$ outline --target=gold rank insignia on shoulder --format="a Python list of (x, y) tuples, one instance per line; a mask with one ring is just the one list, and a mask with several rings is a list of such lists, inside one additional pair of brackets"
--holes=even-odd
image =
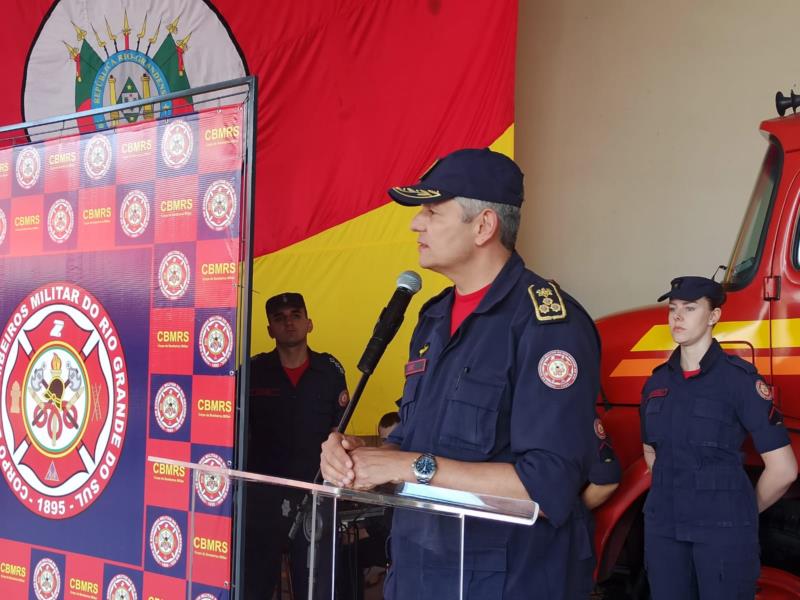
[(430, 346), (430, 344), (429, 343), (425, 343), (419, 350), (418, 352), (418, 356), (421, 357), (427, 352)]
[(529, 286), (528, 291), (532, 301), (536, 317), (538, 321), (554, 321), (566, 319), (567, 314), (566, 307), (556, 285), (549, 283), (541, 287)]

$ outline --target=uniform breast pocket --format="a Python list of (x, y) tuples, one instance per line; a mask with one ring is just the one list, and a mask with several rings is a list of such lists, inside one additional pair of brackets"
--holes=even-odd
[(318, 394), (306, 413), (301, 415), (302, 425), (303, 429), (326, 434), (330, 431), (331, 427), (335, 426), (335, 415), (336, 407)]
[(733, 439), (733, 427), (735, 423), (735, 416), (733, 408), (722, 400), (701, 397), (694, 400), (689, 427), (689, 440), (690, 444), (703, 447), (720, 448), (730, 447)]
[(440, 435), (441, 442), (446, 445), (476, 452), (482, 455), (490, 454), (497, 440), (497, 428), (501, 403), (505, 389), (505, 382), (497, 382), (484, 380), (468, 375), (463, 375), (454, 390), (448, 395)]
[(403, 423), (409, 423), (411, 418), (413, 417), (416, 406), (416, 398), (417, 388), (422, 377), (421, 375), (413, 375), (406, 378), (402, 397), (399, 409), (400, 416)]
[(665, 397), (660, 396), (658, 397), (653, 397), (647, 400), (644, 411), (646, 439), (642, 441), (650, 445), (657, 443), (665, 436), (666, 417), (664, 409)]

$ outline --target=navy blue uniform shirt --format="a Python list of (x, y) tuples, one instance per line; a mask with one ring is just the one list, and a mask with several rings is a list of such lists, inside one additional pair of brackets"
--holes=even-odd
[(294, 387), (281, 365), (277, 350), (260, 354), (252, 359), (251, 367), (247, 469), (259, 473), (307, 481), (312, 481), (319, 467), (320, 445), (338, 424), (344, 410), (340, 402), (341, 394), (346, 392), (344, 369), (332, 355), (309, 350), (309, 366)]
[[(465, 533), (465, 598), (544, 598), (558, 600), (591, 589), (591, 581), (584, 581), (585, 562), (593, 559), (586, 519), (588, 515), (578, 497), (597, 454), (597, 439), (593, 433), (594, 405), (599, 389), (599, 339), (591, 319), (577, 302), (525, 267), (520, 257), (514, 252), (476, 309), (464, 320), (451, 338), (449, 327), (454, 288), (449, 288), (424, 305), (411, 341), (403, 396), (400, 407), (401, 422), (387, 440), (406, 451), (423, 452), (462, 461), (512, 463), (526, 490), (546, 514), (530, 527), (467, 518)], [(451, 598), (458, 589), (458, 520), (406, 510), (396, 510), (391, 534), (391, 568), (384, 590), (386, 598)]]
[(751, 364), (740, 358), (724, 352), (715, 339), (701, 361), (699, 374), (685, 378), (680, 363), (680, 348), (675, 350), (668, 361), (655, 369), (643, 388), (641, 407), (642, 440), (656, 450), (651, 489), (644, 507), (646, 525), (651, 533), (691, 542), (715, 542), (726, 536), (741, 542), (757, 542), (758, 513), (754, 489), (742, 465), (742, 445), (747, 435), (751, 435), (757, 451), (763, 453), (788, 445), (789, 439), (779, 414), (772, 403), (770, 389)]

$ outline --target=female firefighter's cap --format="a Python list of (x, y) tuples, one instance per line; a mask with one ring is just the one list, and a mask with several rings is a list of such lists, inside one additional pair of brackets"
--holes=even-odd
[(721, 284), (709, 278), (697, 276), (685, 276), (676, 278), (671, 281), (671, 289), (659, 297), (657, 301), (660, 302), (666, 299), (677, 299), (687, 301), (693, 301), (706, 296), (711, 302), (713, 306), (720, 306), (725, 302), (726, 296), (725, 292)]

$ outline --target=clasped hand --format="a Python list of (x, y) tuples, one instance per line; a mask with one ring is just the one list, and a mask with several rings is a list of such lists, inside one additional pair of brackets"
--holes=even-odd
[(362, 439), (333, 431), (321, 447), (321, 471), (324, 479), (340, 487), (346, 487), (359, 490), (367, 490), (387, 482), (399, 483), (404, 480), (405, 470), (410, 472), (411, 454), (394, 449), (367, 447)]

